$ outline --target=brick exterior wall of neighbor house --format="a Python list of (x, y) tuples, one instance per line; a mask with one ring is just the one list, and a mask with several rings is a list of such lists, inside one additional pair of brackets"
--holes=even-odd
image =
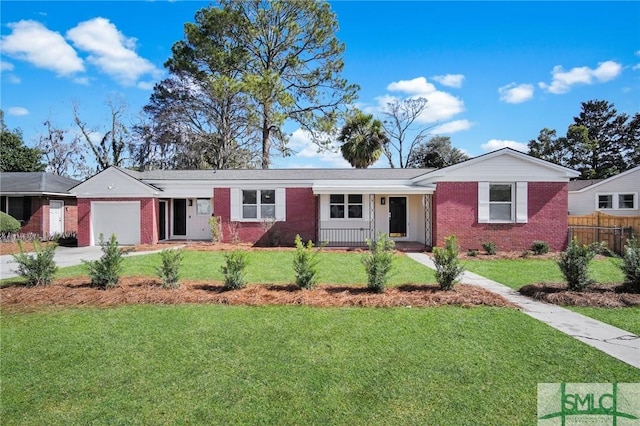
[(99, 199), (78, 199), (77, 204), (78, 230), (78, 246), (89, 246), (91, 239), (91, 225), (90, 221), (91, 215), (91, 201), (140, 201), (141, 210), (140, 219), (140, 240), (141, 244), (154, 244), (158, 242), (158, 222), (159, 200), (152, 198), (143, 198), (139, 199), (123, 198), (103, 198)]
[(551, 250), (558, 251), (563, 250), (566, 246), (568, 231), (568, 195), (567, 184), (562, 182), (528, 182), (528, 223), (491, 224), (487, 223), (478, 223), (478, 182), (438, 182), (434, 197), (434, 213), (433, 240), (437, 246), (443, 246), (445, 237), (455, 234), (462, 250), (475, 249), (482, 251), (482, 243), (490, 241), (495, 243), (499, 251), (521, 251), (530, 248), (533, 241), (540, 240), (549, 242)]
[[(44, 211), (44, 205), (49, 203), (45, 197), (31, 197), (31, 208), (30, 217), (28, 221), (22, 224), (20, 232), (25, 234), (32, 233), (42, 236), (45, 232), (45, 228), (43, 227)], [(47, 219), (47, 226), (46, 230), (48, 233), (48, 216)], [(48, 215), (48, 205), (47, 207), (47, 217)]]
[(274, 223), (271, 229), (267, 229), (265, 222), (230, 222), (231, 210), (230, 205), (231, 199), (230, 188), (215, 188), (214, 193), (214, 215), (221, 217), (223, 242), (232, 242), (236, 232), (238, 241), (252, 243), (262, 246), (276, 245), (289, 246), (294, 245), (295, 234), (300, 234), (303, 240), (315, 240), (317, 217), (317, 211), (316, 200), (311, 188), (286, 188), (286, 220)]

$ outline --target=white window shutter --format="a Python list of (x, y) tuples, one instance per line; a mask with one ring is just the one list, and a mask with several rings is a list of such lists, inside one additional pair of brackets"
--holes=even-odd
[(276, 188), (275, 192), (276, 202), (276, 220), (281, 221), (286, 220), (286, 188)]
[(528, 187), (527, 182), (516, 182), (516, 223), (528, 223)]
[(230, 188), (230, 217), (231, 221), (239, 221), (241, 218), (240, 209), (241, 211), (241, 190), (237, 188)]
[(489, 182), (478, 182), (478, 223), (488, 223), (490, 218), (489, 197)]

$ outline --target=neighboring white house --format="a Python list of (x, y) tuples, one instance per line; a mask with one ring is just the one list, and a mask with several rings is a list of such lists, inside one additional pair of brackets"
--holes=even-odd
[(584, 181), (573, 181), (569, 183), (568, 203), (569, 203), (569, 215), (587, 215), (598, 211), (609, 215), (622, 216), (640, 216), (639, 198), (640, 186), (640, 166), (634, 168), (604, 180)]

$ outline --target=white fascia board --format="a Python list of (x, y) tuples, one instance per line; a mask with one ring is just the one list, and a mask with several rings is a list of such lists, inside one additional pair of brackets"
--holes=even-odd
[(382, 194), (397, 194), (401, 195), (408, 194), (431, 194), (435, 191), (435, 187), (431, 186), (392, 185), (360, 185), (346, 184), (336, 185), (322, 184), (313, 186), (313, 192), (317, 195), (323, 194), (342, 193)]
[(74, 194), (66, 193), (44, 192), (1, 192), (0, 190), (0, 195), (5, 196), (31, 196), (29, 197), (47, 196), (60, 197), (75, 198)]

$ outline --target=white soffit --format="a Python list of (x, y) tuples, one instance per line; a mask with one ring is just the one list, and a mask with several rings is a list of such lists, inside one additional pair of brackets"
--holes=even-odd
[(371, 194), (432, 194), (435, 190), (435, 186), (428, 186), (396, 185), (377, 185), (373, 183), (367, 185), (356, 185), (334, 184), (314, 184), (312, 188), (315, 195), (324, 194), (346, 193)]

